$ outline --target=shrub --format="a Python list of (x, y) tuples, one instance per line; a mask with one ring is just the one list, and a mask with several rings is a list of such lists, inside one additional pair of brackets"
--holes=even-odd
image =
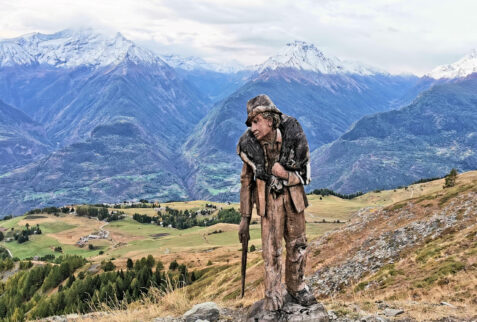
[(106, 261), (108, 262), (103, 262), (101, 265), (101, 267), (105, 272), (112, 271), (114, 270), (116, 266), (110, 261)]
[(169, 270), (176, 270), (178, 267), (179, 266), (176, 260), (175, 260), (171, 262), (169, 266)]

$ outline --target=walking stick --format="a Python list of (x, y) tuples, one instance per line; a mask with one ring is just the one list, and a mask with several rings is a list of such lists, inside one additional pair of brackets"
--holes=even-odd
[(245, 290), (246, 268), (247, 262), (248, 242), (248, 238), (243, 238), (246, 239), (242, 241), (242, 252), (241, 271), (241, 283), (242, 285), (241, 296), (243, 299)]

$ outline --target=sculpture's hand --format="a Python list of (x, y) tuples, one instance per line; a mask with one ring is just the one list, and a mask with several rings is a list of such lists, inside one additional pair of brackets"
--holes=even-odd
[(272, 174), (282, 179), (287, 180), (288, 178), (288, 171), (279, 163), (277, 162), (273, 164), (272, 170)]
[(239, 234), (238, 232), (239, 240), (242, 244), (245, 240), (246, 241), (250, 240), (249, 229), (250, 218), (244, 217), (242, 217), (239, 228)]

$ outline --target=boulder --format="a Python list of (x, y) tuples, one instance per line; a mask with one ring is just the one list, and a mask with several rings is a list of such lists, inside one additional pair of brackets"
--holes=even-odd
[(398, 315), (404, 313), (404, 311), (400, 309), (394, 309), (388, 308), (384, 310), (384, 314), (387, 316), (393, 317)]
[(195, 305), (194, 304), (193, 308), (188, 311), (183, 315), (183, 319), (187, 322), (206, 321), (213, 322), (218, 321), (220, 314), (220, 310), (216, 303), (212, 302), (207, 302)]

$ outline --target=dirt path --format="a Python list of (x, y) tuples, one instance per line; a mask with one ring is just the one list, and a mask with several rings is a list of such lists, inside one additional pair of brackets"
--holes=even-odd
[(8, 252), (10, 257), (13, 258), (13, 256), (11, 252), (8, 248), (4, 247), (7, 251)]
[[(103, 222), (103, 226), (102, 224), (99, 229), (100, 229), (101, 232), (101, 230), (105, 231), (105, 236), (106, 240), (110, 235), (110, 232), (102, 228), (104, 228), (107, 224), (108, 226), (109, 222)], [(112, 238), (111, 241), (113, 241)]]

